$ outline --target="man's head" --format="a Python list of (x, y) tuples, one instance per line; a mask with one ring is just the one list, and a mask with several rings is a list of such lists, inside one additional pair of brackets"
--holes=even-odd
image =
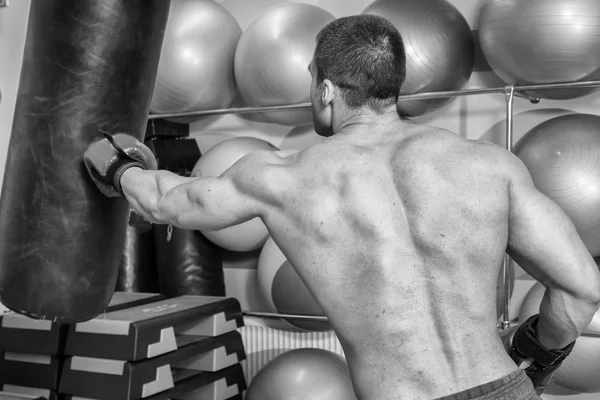
[(396, 28), (386, 19), (371, 15), (358, 15), (338, 19), (325, 26), (319, 33), (316, 40), (316, 49), (309, 69), (312, 75), (311, 98), (314, 125), (317, 133), (323, 136), (330, 136), (333, 132), (334, 106), (343, 107), (350, 111), (366, 111), (378, 113), (388, 109), (397, 102), (401, 86), (405, 78), (405, 52), (401, 36)]

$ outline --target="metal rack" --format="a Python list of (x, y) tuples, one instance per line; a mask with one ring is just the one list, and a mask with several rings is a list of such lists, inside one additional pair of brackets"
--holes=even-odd
[[(529, 100), (534, 103), (538, 103), (540, 99), (536, 97), (528, 95), (525, 91), (538, 90), (571, 89), (575, 88), (600, 87), (600, 81), (584, 81), (580, 82), (511, 86), (491, 88), (469, 89), (453, 91), (447, 91), (429, 92), (406, 95), (399, 96), (399, 100), (420, 100), (479, 95), (502, 93), (506, 93), (510, 91), (515, 95)], [(254, 107), (247, 107), (216, 109), (181, 113), (150, 114), (149, 119), (158, 119), (184, 117), (199, 117), (230, 114), (241, 114), (284, 111), (297, 110), (310, 108), (310, 102), (296, 104)]]
[[(399, 100), (420, 100), (504, 93), (506, 103), (506, 127), (505, 146), (507, 150), (512, 151), (513, 145), (513, 110), (515, 96), (526, 99), (535, 104), (540, 103), (540, 98), (527, 94), (526, 91), (532, 91), (600, 87), (600, 80), (592, 81), (570, 82), (547, 84), (517, 85), (510, 85), (503, 87), (458, 90), (421, 93), (399, 96)], [(184, 117), (199, 117), (217, 115), (257, 113), (296, 110), (310, 108), (310, 103), (300, 103), (298, 104), (272, 106), (217, 109), (183, 113), (151, 114), (148, 119)], [(502, 320), (498, 323), (501, 329), (507, 329), (514, 322), (510, 319), (509, 310), (510, 294), (512, 290), (512, 282), (510, 278), (514, 273), (514, 264), (509, 256), (505, 255), (501, 271), (503, 278), (504, 287), (507, 292), (502, 307)], [(321, 316), (269, 313), (244, 311), (244, 315), (266, 318), (300, 319), (304, 320), (327, 321), (327, 317)], [(600, 334), (584, 333), (583, 336), (600, 337)]]

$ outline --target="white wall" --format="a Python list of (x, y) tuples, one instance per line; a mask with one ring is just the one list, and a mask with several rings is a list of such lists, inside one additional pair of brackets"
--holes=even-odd
[(24, 47), (30, 0), (19, 0), (10, 2), (10, 7), (4, 8), (0, 8), (0, 92), (2, 96), (0, 100), (0, 161), (1, 175), (3, 175), (9, 139), (11, 130), (19, 79)]
[[(14, 112), (19, 79), (25, 40), (30, 0), (14, 2), (14, 7), (0, 8), (0, 185), (2, 183)], [(0, 313), (7, 310), (0, 304)]]
[[(12, 0), (8, 8), (0, 8), (0, 90), (2, 94), (0, 105), (0, 171), (2, 176), (8, 147), (26, 31), (27, 17), (30, 0)], [(469, 139), (484, 139), (504, 145), (504, 133), (505, 103), (503, 95), (487, 95), (460, 98), (438, 111), (415, 120), (451, 130)], [(251, 122), (229, 114), (217, 119), (208, 124), (201, 122), (192, 125), (193, 132), (203, 152), (224, 139), (236, 136), (251, 136), (265, 139), (282, 148), (291, 149), (301, 149), (319, 138), (308, 128), (293, 129), (289, 127)], [(549, 118), (571, 110), (584, 113), (598, 113), (600, 95), (591, 95), (581, 99), (568, 101), (545, 101), (535, 106), (522, 99), (515, 100), (515, 141), (519, 139), (528, 129)], [(255, 279), (258, 252), (246, 253), (227, 253), (225, 267), (228, 295), (237, 297), (245, 308), (257, 310), (265, 309), (264, 303), (257, 294)], [(217, 0), (230, 10), (244, 28), (268, 6), (279, 3), (289, 2), (289, 0)], [(359, 13), (369, 4), (371, 0), (307, 0), (303, 2), (321, 6), (337, 17)], [(477, 28), (478, 1), (470, 0), (451, 0), (468, 20), (472, 28)], [(504, 85), (490, 72), (475, 72), (466, 87), (499, 86)], [(523, 274), (517, 281), (514, 295), (511, 302), (511, 310), (515, 316), (521, 300), (533, 282)], [(575, 395), (560, 389), (552, 388), (552, 394), (543, 395), (545, 399), (592, 400), (599, 395)]]

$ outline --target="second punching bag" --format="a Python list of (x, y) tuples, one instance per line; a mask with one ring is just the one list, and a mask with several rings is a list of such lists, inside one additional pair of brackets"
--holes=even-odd
[(119, 270), (119, 275), (116, 287), (116, 291), (122, 292), (145, 293), (160, 293), (160, 288), (158, 282), (157, 267), (153, 228), (153, 224), (147, 221), (131, 208), (125, 236), (125, 244), (122, 253)]
[(158, 263), (159, 282), (162, 293), (168, 296), (190, 295), (225, 296), (225, 289), (221, 251), (219, 247), (213, 244), (199, 232), (195, 230), (187, 230), (174, 227), (170, 225), (155, 225), (154, 228), (156, 248)]
[(112, 133), (125, 132), (143, 140), (170, 3), (164, 0), (45, 0), (31, 2), (23, 62), (0, 204), (0, 300), (7, 308), (31, 317), (76, 322), (93, 318), (106, 308), (115, 289), (129, 210), (126, 200), (106, 198), (90, 181), (82, 161), (83, 154), (91, 142), (100, 139), (100, 130)]

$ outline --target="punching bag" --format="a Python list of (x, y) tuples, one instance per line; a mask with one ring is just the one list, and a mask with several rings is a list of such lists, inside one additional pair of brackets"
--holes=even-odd
[(23, 62), (0, 203), (0, 301), (13, 311), (35, 318), (70, 322), (85, 321), (96, 316), (106, 308), (115, 289), (130, 207), (124, 198), (111, 199), (102, 195), (90, 180), (81, 158), (90, 143), (101, 138), (100, 130), (112, 133), (124, 132), (143, 140), (170, 3), (164, 0), (44, 0), (31, 2)]
[(119, 267), (119, 273), (116, 287), (116, 291), (122, 292), (145, 293), (160, 293), (158, 280), (156, 256), (153, 229), (153, 225), (132, 209), (130, 211), (129, 222), (126, 229), (125, 240)]
[(177, 228), (170, 225), (155, 225), (154, 227), (159, 279), (161, 293), (171, 297), (175, 296), (186, 295), (225, 296), (225, 290), (222, 257), (220, 248), (213, 244), (198, 231)]

